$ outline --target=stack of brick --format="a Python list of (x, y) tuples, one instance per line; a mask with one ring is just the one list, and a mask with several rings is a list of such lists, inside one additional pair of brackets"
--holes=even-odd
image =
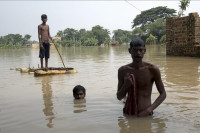
[(200, 57), (200, 18), (198, 14), (199, 13), (190, 13), (189, 16), (183, 17), (176, 17), (168, 18), (166, 21), (166, 51), (167, 55), (187, 56), (193, 56)]

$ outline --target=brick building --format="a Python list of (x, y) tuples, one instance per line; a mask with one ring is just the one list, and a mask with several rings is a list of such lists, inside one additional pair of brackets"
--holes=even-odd
[(166, 51), (167, 55), (184, 56), (193, 56), (200, 57), (200, 18), (198, 14), (199, 13), (190, 13), (189, 16), (183, 17), (176, 17), (168, 18), (166, 21)]

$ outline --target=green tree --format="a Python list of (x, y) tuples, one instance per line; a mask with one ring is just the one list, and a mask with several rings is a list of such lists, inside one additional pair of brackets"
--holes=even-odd
[(87, 38), (93, 38), (94, 37), (91, 31), (87, 31), (84, 29), (80, 29), (79, 32), (79, 41), (80, 39), (81, 43), (84, 43), (85, 40), (87, 40)]
[(31, 37), (31, 35), (27, 34), (23, 37), (27, 40), (29, 40)]
[(64, 35), (63, 31), (59, 30), (56, 35), (57, 37), (61, 37), (61, 41), (63, 39)]
[(120, 44), (124, 43), (128, 43), (131, 39), (131, 32), (130, 31), (118, 29), (119, 30), (114, 30), (113, 32), (114, 34), (112, 38), (114, 41), (118, 41)]
[(92, 27), (92, 33), (94, 37), (98, 40), (98, 45), (99, 45), (103, 44), (106, 39), (106, 38), (110, 38), (109, 35), (109, 31), (106, 29), (105, 29), (99, 25), (95, 25), (97, 26)]
[(84, 41), (84, 46), (96, 46), (98, 44), (98, 40), (95, 38), (88, 38), (88, 39)]
[(180, 9), (178, 13), (178, 17), (180, 17), (184, 15), (184, 13), (183, 15), (184, 11), (186, 11), (186, 9), (189, 5), (190, 4), (190, 0), (180, 0), (180, 4), (179, 7)]
[(77, 33), (76, 37), (77, 39), (78, 40), (84, 39), (83, 40), (85, 39), (81, 38), (86, 34), (86, 29), (80, 29)]
[(96, 41), (98, 45), (99, 45), (103, 43), (108, 43), (110, 40), (110, 35), (109, 37), (110, 31), (108, 29), (104, 29), (104, 28), (98, 25), (91, 28), (93, 29), (90, 31), (88, 31), (84, 29), (77, 30), (72, 28), (68, 28), (62, 31), (58, 31), (56, 36), (57, 36), (61, 37), (61, 41), (57, 44), (59, 45), (59, 44), (65, 47), (66, 46), (73, 46), (71, 45), (78, 46), (82, 45), (87, 46), (92, 46), (96, 45)]
[(82, 42), (79, 40), (77, 41), (76, 42), (75, 46), (81, 46)]
[[(65, 47), (66, 45), (67, 47), (67, 40), (63, 40), (60, 42), (61, 46)], [(58, 44), (59, 44), (59, 43), (58, 42)]]
[(22, 35), (18, 34), (9, 34), (5, 36), (4, 35), (3, 40), (4, 44), (7, 45), (9, 44), (9, 46), (15, 46), (15, 44), (20, 43), (24, 42), (23, 41), (23, 39)]
[(138, 37), (143, 38), (141, 37), (145, 35), (144, 31), (140, 28), (135, 28), (134, 30), (133, 28), (132, 34), (132, 38), (130, 39), (134, 39)]
[(155, 22), (154, 22), (148, 25), (147, 24), (144, 28), (146, 32), (147, 31), (151, 34), (157, 37), (158, 40), (160, 40), (162, 36), (166, 34), (166, 23), (164, 19), (162, 18), (157, 19)]
[(22, 35), (18, 34), (8, 34), (8, 35), (0, 37), (0, 43), (4, 45), (6, 47), (20, 47), (24, 45), (22, 44), (31, 43), (30, 38), (32, 37), (28, 34), (26, 34), (23, 38)]
[(31, 35), (27, 34), (24, 36), (24, 40), (23, 44), (25, 44), (29, 43), (29, 41), (31, 37)]
[[(67, 42), (67, 46), (71, 46), (76, 44), (77, 39), (78, 31), (72, 28), (68, 28), (64, 30), (63, 33), (63, 38), (60, 40), (66, 40)], [(60, 34), (59, 32), (58, 34)]]
[(16, 45), (17, 43), (21, 43), (22, 45), (23, 39), (22, 35), (18, 34), (15, 34), (11, 35), (12, 40), (11, 38), (13, 45)]
[(165, 44), (166, 42), (166, 35), (163, 35), (160, 40), (161, 45), (162, 44)]
[[(5, 41), (5, 44), (9, 44), (11, 47), (14, 43), (14, 34), (9, 34), (4, 37)], [(11, 46), (11, 44), (12, 44), (12, 45)]]
[(16, 42), (15, 47), (18, 48), (22, 47), (22, 43), (17, 43)]
[(57, 47), (58, 47), (62, 46), (62, 42), (64, 41), (59, 40), (54, 42)]
[(152, 44), (156, 44), (157, 38), (158, 37), (156, 37), (151, 34), (150, 34), (148, 38), (146, 39), (146, 43), (151, 45)]
[(7, 48), (14, 47), (13, 43), (9, 42), (6, 46)]
[(69, 47), (74, 45), (74, 43), (72, 39), (68, 40), (66, 40), (66, 45)]
[(72, 28), (68, 28), (64, 30), (64, 39), (66, 40), (70, 40), (70, 39), (74, 41), (75, 39), (76, 33), (77, 35), (77, 30), (76, 30)]
[(104, 44), (110, 44), (110, 40), (111, 42), (110, 38), (106, 38), (104, 42)]
[(149, 9), (149, 10), (142, 11), (141, 14), (137, 15), (135, 19), (133, 21), (132, 29), (133, 28), (137, 26), (141, 27), (142, 28), (147, 25), (152, 23), (159, 18), (161, 18), (165, 19), (176, 15), (173, 14), (176, 13), (176, 10), (165, 7), (160, 6), (158, 7)]

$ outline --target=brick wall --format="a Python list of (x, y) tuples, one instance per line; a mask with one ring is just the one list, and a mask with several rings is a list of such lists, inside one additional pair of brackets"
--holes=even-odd
[(198, 14), (199, 13), (190, 13), (189, 16), (183, 17), (179, 17), (181, 18), (176, 17), (168, 18), (166, 21), (166, 51), (167, 55), (187, 56), (193, 56), (200, 57), (200, 18)]

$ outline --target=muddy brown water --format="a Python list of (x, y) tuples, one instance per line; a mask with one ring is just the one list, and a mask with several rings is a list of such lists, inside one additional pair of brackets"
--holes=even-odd
[[(56, 133), (121, 133), (175, 133), (185, 133), (192, 132), (196, 133), (200, 131), (200, 58), (166, 56), (165, 46), (147, 46), (147, 51), (144, 60), (157, 65), (160, 69), (162, 77), (167, 93), (167, 99), (154, 111), (154, 115), (149, 117), (139, 118), (132, 117), (128, 118), (124, 117), (122, 111), (124, 104), (116, 99), (117, 81), (117, 71), (120, 66), (131, 62), (131, 57), (127, 50), (129, 46), (111, 47), (87, 47), (67, 48), (59, 49), (63, 57), (66, 66), (72, 67), (78, 71), (78, 74), (58, 75), (39, 77), (34, 77), (33, 75), (13, 70), (9, 68), (20, 67), (36, 66), (39, 64), (38, 49), (25, 48), (21, 49), (0, 49), (0, 133)], [(86, 89), (86, 98), (82, 101), (74, 101), (72, 93), (73, 87), (78, 84), (83, 85)], [(56, 67), (62, 67), (62, 63), (55, 49), (51, 49), (51, 56), (49, 62), (49, 66)], [(157, 98), (158, 93), (154, 85), (152, 96), (152, 102)]]

